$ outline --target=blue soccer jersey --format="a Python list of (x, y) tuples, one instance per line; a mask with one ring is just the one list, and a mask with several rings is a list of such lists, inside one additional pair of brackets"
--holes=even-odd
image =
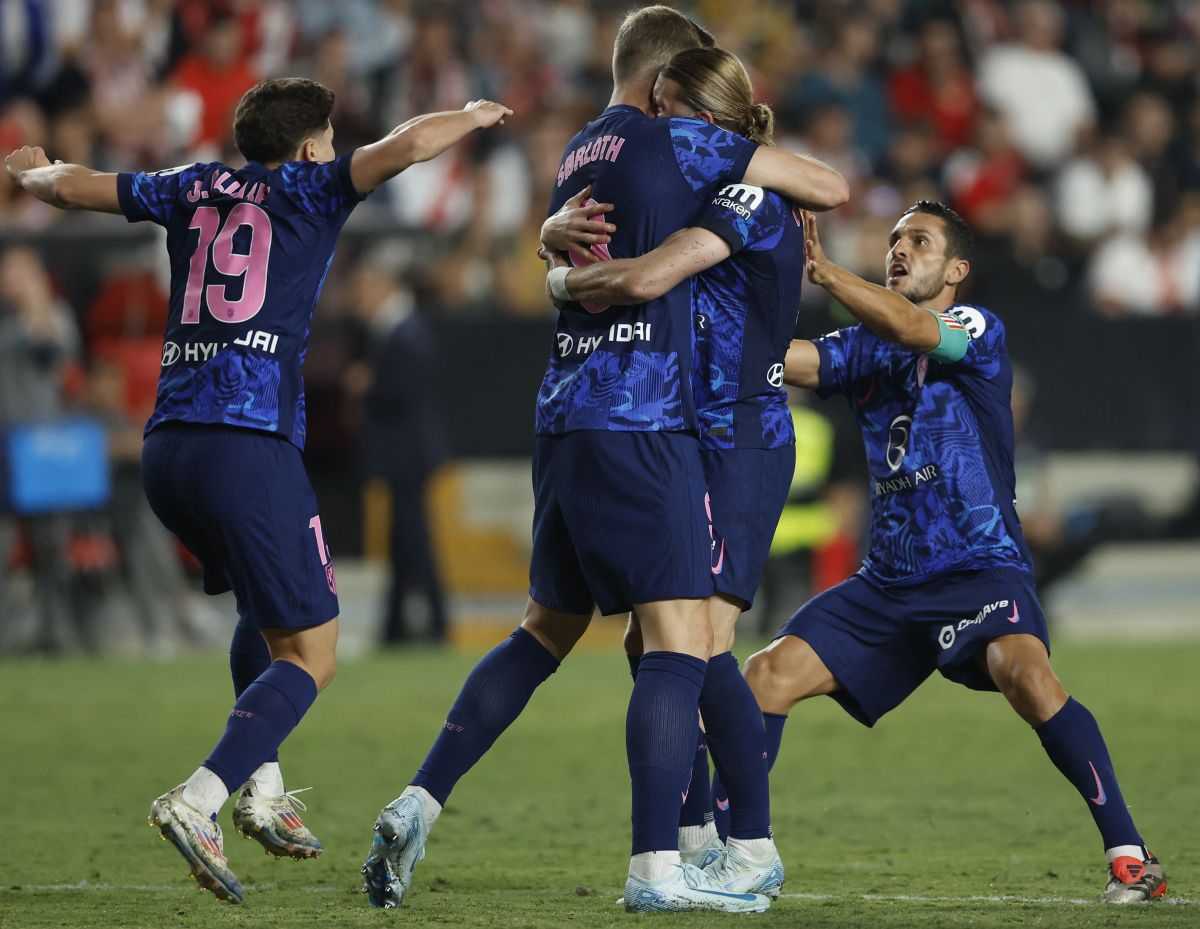
[(256, 161), (236, 169), (217, 163), (199, 164), (153, 173), (118, 174), (118, 194), (123, 213), (131, 222), (148, 220), (165, 227), (171, 270), (170, 304), (155, 408), (145, 431), (169, 421), (228, 425), (276, 433), (303, 447), (306, 432), (302, 372), (310, 323), (343, 224), (360, 199), (350, 178), (350, 153), (328, 163), (292, 162), (271, 170)]
[(784, 358), (795, 329), (804, 269), (804, 234), (799, 214), (781, 196), (750, 185), (734, 184), (721, 188), (694, 225), (711, 231), (723, 239), (733, 251), (731, 257), (692, 279), (692, 305), (696, 335), (695, 391), (702, 448), (772, 448), (795, 444), (794, 427), (783, 383)]
[(1008, 565), (1029, 569), (1030, 559), (1015, 509), (1013, 456), (1014, 440), (1010, 400), (1012, 377), (1004, 326), (998, 317), (983, 308), (960, 303), (949, 311), (963, 323), (971, 337), (965, 357), (954, 364), (939, 363), (881, 339), (859, 324), (815, 340), (820, 356), (820, 395), (843, 394), (859, 423), (865, 444), (871, 481), (872, 519), (870, 546), (862, 571), (880, 583), (909, 585), (948, 572)]
[[(570, 304), (559, 316), (551, 358), (537, 398), (536, 432), (545, 436), (589, 429), (628, 431), (694, 431), (697, 427), (691, 379), (694, 358), (689, 283), (685, 282), (661, 297), (638, 306), (602, 307)], [(595, 200), (616, 205), (609, 217), (618, 227), (610, 245), (596, 249), (603, 258), (634, 258), (655, 248), (670, 234), (686, 226), (722, 186), (741, 180), (757, 145), (697, 119), (652, 119), (635, 107), (611, 106), (572, 139), (561, 163), (551, 201), (550, 213), (589, 183)]]

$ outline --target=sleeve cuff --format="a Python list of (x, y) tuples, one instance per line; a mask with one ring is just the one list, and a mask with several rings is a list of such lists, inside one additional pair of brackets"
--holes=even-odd
[(818, 396), (824, 399), (841, 392), (841, 387), (834, 375), (834, 366), (831, 352), (826, 339), (819, 339), (814, 342), (819, 354), (818, 386), (815, 391)]
[(353, 151), (340, 156), (337, 160), (337, 174), (343, 193), (349, 198), (356, 202), (363, 201), (368, 194), (360, 194), (354, 186), (351, 173), (351, 163)]
[(704, 229), (713, 233), (725, 242), (729, 247), (732, 254), (736, 254), (744, 248), (746, 243), (738, 230), (729, 224), (717, 218), (705, 215), (694, 223), (695, 227)]
[(134, 174), (124, 172), (117, 175), (117, 187), (118, 199), (121, 210), (129, 223), (152, 219), (143, 208), (133, 192)]

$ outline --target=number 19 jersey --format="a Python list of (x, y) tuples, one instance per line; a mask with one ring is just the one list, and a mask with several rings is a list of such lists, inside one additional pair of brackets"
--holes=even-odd
[(171, 273), (170, 302), (155, 409), (146, 426), (146, 433), (168, 421), (235, 426), (278, 434), (302, 449), (306, 435), (302, 372), (312, 314), (330, 265), (338, 236), (351, 211), (361, 200), (350, 177), (350, 153), (328, 163), (290, 162), (273, 169), (254, 161), (236, 170), (219, 163), (197, 164), (154, 173), (119, 173), (118, 192), (121, 209), (130, 222), (150, 220), (166, 228)]

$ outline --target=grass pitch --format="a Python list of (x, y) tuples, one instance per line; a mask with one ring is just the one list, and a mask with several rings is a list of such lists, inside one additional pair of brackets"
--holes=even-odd
[[(464, 779), (436, 827), (412, 894), (402, 911), (372, 911), (359, 893), (358, 871), (377, 811), (408, 782), (477, 655), (413, 649), (347, 664), (286, 747), (282, 759), (290, 786), (315, 785), (306, 819), (328, 850), (315, 862), (275, 861), (236, 837), (223, 810), (230, 864), (246, 885), (247, 903), (233, 908), (195, 890), (179, 855), (144, 824), (150, 801), (192, 771), (221, 731), (230, 700), (226, 667), (217, 656), (154, 666), (111, 661), (0, 662), (0, 927), (161, 927), (616, 926), (638, 920), (616, 907), (628, 854), (628, 781), (623, 748), (624, 715), (630, 684), (621, 654), (589, 651), (571, 657), (484, 761)], [(764, 916), (643, 917), (706, 926), (737, 919), (781, 927), (1083, 927), (1200, 925), (1195, 797), (1200, 760), (1200, 686), (1196, 682), (1200, 645), (1067, 645), (1056, 650), (1055, 664), (1067, 687), (1099, 717), (1139, 826), (1167, 867), (1173, 903), (1120, 909), (1094, 904), (1104, 880), (1100, 843), (1083, 803), (1047, 761), (1036, 739), (997, 695), (974, 694), (935, 678), (873, 731), (864, 730), (828, 700), (810, 701), (793, 711), (773, 778), (774, 826), (789, 875), (784, 897)]]

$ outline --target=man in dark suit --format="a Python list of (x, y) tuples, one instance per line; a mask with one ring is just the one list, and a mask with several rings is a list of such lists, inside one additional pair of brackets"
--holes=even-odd
[(446, 637), (445, 599), (431, 542), (425, 496), (429, 476), (448, 459), (447, 441), (436, 404), (436, 348), (431, 331), (417, 311), (413, 293), (400, 279), (397, 259), (386, 246), (368, 254), (351, 273), (351, 311), (364, 328), (365, 358), (347, 371), (346, 389), (361, 402), (360, 452), (365, 479), (375, 477), (385, 480), (392, 498), (390, 553), (391, 580), (383, 626), (383, 642), (394, 643), (415, 637), (404, 608), (407, 592), (416, 589), (426, 599), (429, 619), (428, 637), (439, 642)]

